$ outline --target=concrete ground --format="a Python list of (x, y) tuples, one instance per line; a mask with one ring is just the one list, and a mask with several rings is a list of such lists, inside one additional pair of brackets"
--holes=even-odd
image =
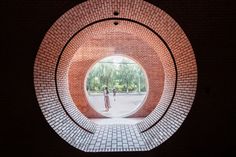
[(107, 113), (105, 110), (104, 100), (104, 96), (100, 94), (101, 95), (92, 95), (88, 96), (88, 100), (89, 100), (91, 106), (98, 112), (103, 115), (107, 117), (124, 117), (129, 115), (137, 111), (138, 107), (143, 104), (144, 98), (145, 100), (146, 93), (138, 94), (117, 94), (114, 98), (112, 92), (109, 97), (111, 106), (110, 110)]
[(105, 125), (118, 124), (135, 124), (142, 121), (144, 119), (142, 118), (91, 118), (90, 120), (97, 124), (101, 125)]

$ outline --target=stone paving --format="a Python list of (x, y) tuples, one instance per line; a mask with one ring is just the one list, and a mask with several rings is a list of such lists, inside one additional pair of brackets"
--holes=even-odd
[(95, 123), (101, 125), (116, 124), (136, 124), (142, 121), (145, 118), (92, 118), (88, 119)]
[(92, 95), (88, 96), (88, 100), (89, 100), (91, 106), (98, 112), (103, 115), (107, 117), (123, 117), (127, 116), (132, 113), (136, 111), (140, 106), (145, 99), (145, 93), (141, 93), (143, 94), (117, 94), (117, 96), (113, 97), (111, 93), (109, 97), (111, 106), (111, 107), (109, 111), (105, 113), (104, 96), (102, 95)]
[(98, 125), (98, 126), (94, 135), (91, 141), (88, 143), (87, 152), (108, 152), (113, 151), (111, 152), (126, 151), (143, 151), (147, 150), (145, 141), (141, 134), (140, 134), (136, 125), (128, 124), (111, 124), (107, 125)]

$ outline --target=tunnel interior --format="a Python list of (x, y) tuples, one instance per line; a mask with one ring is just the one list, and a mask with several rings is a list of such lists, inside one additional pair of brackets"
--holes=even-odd
[[(197, 68), (194, 53), (190, 43), (184, 32), (176, 22), (170, 16), (160, 9), (144, 1), (140, 0), (133, 2), (115, 0), (113, 4), (111, 1), (102, 0), (103, 4), (92, 0), (80, 4), (69, 10), (54, 23), (46, 34), (40, 46), (35, 60), (34, 71), (34, 82), (36, 94), (42, 112), (47, 121), (57, 134), (74, 147), (86, 152), (141, 151), (145, 151), (150, 150), (158, 146), (174, 134), (181, 125), (186, 117), (193, 103), (197, 85)], [(136, 111), (125, 118), (112, 121), (110, 124), (98, 124), (91, 120), (91, 118), (97, 118), (104, 119), (105, 117), (97, 112), (90, 106), (84, 90), (86, 75), (92, 65), (103, 58), (109, 56), (118, 54), (127, 56), (134, 59), (142, 66), (146, 73), (148, 80), (148, 92), (144, 104)], [(126, 123), (131, 118), (143, 118), (136, 123)]]

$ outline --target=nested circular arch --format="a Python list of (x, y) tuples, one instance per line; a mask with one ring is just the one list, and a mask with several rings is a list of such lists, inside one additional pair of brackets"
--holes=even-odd
[[(90, 106), (97, 112), (106, 117), (127, 117), (132, 115), (138, 112), (138, 110), (143, 107), (146, 101), (149, 94), (149, 83), (146, 71), (138, 61), (132, 57), (127, 55), (128, 54), (125, 55), (119, 51), (117, 52), (119, 53), (115, 54), (109, 55), (100, 59), (94, 59), (97, 61), (91, 64), (88, 69), (86, 67), (87, 72), (83, 80), (84, 80), (84, 92), (86, 96), (86, 98)], [(115, 59), (118, 57), (121, 59), (125, 59), (126, 61), (133, 62), (130, 64), (132, 64), (139, 68), (139, 69), (144, 77), (144, 85), (146, 90), (143, 94), (142, 98), (138, 98), (138, 101), (135, 102), (135, 105), (129, 103), (132, 103), (129, 101), (124, 102), (123, 98), (132, 99), (133, 103), (134, 99), (131, 94), (130, 96), (126, 94), (126, 97), (122, 97), (116, 98), (116, 104), (114, 101), (110, 101), (114, 103), (115, 107), (111, 105), (113, 110), (113, 112), (109, 114), (106, 113), (108, 112), (103, 113), (102, 110), (98, 110), (102, 108), (104, 108), (100, 106), (101, 108), (96, 107), (98, 98), (94, 100), (92, 100), (89, 96), (88, 90), (86, 88), (88, 84), (88, 82), (89, 74), (93, 71), (95, 66), (97, 65), (98, 67), (99, 62), (103, 61), (106, 59)], [(127, 109), (123, 109), (128, 105), (132, 106)], [(114, 63), (109, 63), (112, 64), (120, 64), (118, 63), (112, 62)], [(78, 71), (74, 71), (74, 73), (79, 73)], [(113, 100), (114, 96), (109, 99)], [(131, 72), (132, 75), (134, 75), (134, 72)], [(117, 93), (115, 97), (118, 97)], [(135, 96), (137, 99), (137, 94), (136, 96)], [(120, 95), (121, 97), (121, 92)], [(118, 105), (117, 103), (118, 100)]]
[[(58, 93), (59, 93), (62, 103), (70, 114), (71, 115), (75, 115), (71, 112), (76, 112), (76, 108), (72, 110), (72, 104), (71, 97), (69, 94), (68, 80), (67, 73), (70, 66), (70, 62), (82, 57), (82, 60), (87, 60), (90, 62), (84, 62), (78, 66), (86, 70), (79, 73), (76, 73), (76, 77), (81, 77), (81, 82), (79, 87), (78, 85), (78, 91), (83, 91), (83, 84), (86, 72), (89, 66), (95, 61), (114, 52), (109, 49), (104, 52), (103, 48), (100, 53), (96, 48), (96, 53), (92, 47), (92, 50), (87, 42), (91, 37), (98, 36), (105, 33), (120, 32), (134, 34), (142, 40), (142, 45), (146, 44), (152, 47), (144, 51), (140, 51), (141, 55), (140, 60), (135, 54), (128, 52), (128, 53), (123, 49), (123, 54), (129, 54), (140, 62), (145, 69), (147, 68), (148, 75), (149, 81), (151, 85), (149, 89), (149, 94), (146, 103), (147, 104), (153, 103), (156, 108), (158, 103), (160, 99), (160, 103), (158, 106), (159, 109), (153, 110), (152, 112), (158, 119), (162, 116), (171, 102), (173, 98), (173, 93), (175, 92), (176, 76), (176, 66), (170, 51), (165, 43), (162, 39), (157, 36), (158, 34), (146, 26), (145, 27), (136, 21), (125, 20), (125, 19), (120, 20), (116, 19), (115, 21), (119, 21), (119, 26), (114, 27), (113, 22), (115, 20), (107, 19), (103, 19), (105, 20), (95, 22), (91, 25), (87, 26), (75, 34), (71, 40), (67, 43), (62, 52), (58, 63), (57, 72)], [(157, 69), (162, 69), (157, 66), (157, 62), (161, 62), (164, 72), (164, 87), (161, 99), (160, 98), (156, 100), (156, 93), (161, 89), (157, 88), (160, 86), (163, 88), (159, 81), (158, 73)], [(84, 104), (88, 103), (84, 93), (80, 95), (80, 102)], [(84, 50), (83, 45), (88, 45), (89, 50), (88, 52), (86, 48), (84, 53), (81, 49)], [(154, 121), (149, 121), (147, 126), (151, 126)], [(86, 100), (83, 103), (83, 97)], [(158, 111), (156, 114), (156, 110)]]
[[(114, 28), (113, 24), (113, 20), (106, 20), (97, 23), (92, 26), (85, 29), (81, 32), (76, 35), (68, 44), (68, 48), (66, 48), (63, 55), (66, 56), (70, 56), (73, 58), (66, 60), (69, 62), (61, 61), (65, 64), (70, 64), (68, 73), (69, 77), (67, 82), (69, 82), (69, 90), (74, 103), (75, 103), (81, 112), (88, 117), (96, 116), (99, 117), (88, 104), (83, 88), (84, 85), (85, 75), (90, 66), (95, 62), (107, 56), (111, 55), (120, 54), (132, 57), (134, 59), (141, 64), (141, 65), (147, 73), (149, 80), (152, 84), (149, 88), (149, 94), (146, 100), (144, 106), (137, 112), (130, 116), (133, 117), (137, 116), (142, 117), (146, 117), (157, 105), (160, 99), (163, 90), (164, 82), (164, 69), (156, 51), (151, 47), (150, 42), (146, 42), (144, 37), (144, 33), (145, 28), (141, 29), (139, 25), (134, 23), (122, 20), (119, 20), (119, 25)], [(83, 32), (87, 34), (91, 33), (87, 39), (81, 37)], [(69, 47), (73, 47), (75, 51), (71, 51)], [(156, 44), (156, 47), (159, 47), (161, 42), (157, 42), (160, 44)], [(137, 35), (136, 30), (141, 31)], [(156, 38), (154, 35), (152, 38)], [(82, 45), (78, 45), (79, 42)], [(128, 40), (124, 39), (128, 38)]]
[[(74, 7), (57, 20), (49, 30), (45, 36), (41, 44), (35, 61), (34, 72), (34, 80), (37, 99), (44, 115), (48, 122), (57, 133), (70, 144), (81, 150), (87, 151), (87, 145), (93, 136), (97, 126), (86, 118), (75, 106), (68, 90), (68, 75), (65, 75), (68, 71), (71, 59), (75, 53), (84, 41), (96, 33), (100, 33), (107, 30), (113, 30), (108, 27), (115, 27), (113, 23), (119, 21), (117, 27), (124, 25), (120, 31), (131, 33), (136, 35), (148, 43), (154, 49), (162, 64), (165, 73), (163, 94), (156, 108), (144, 120), (137, 124), (141, 134), (145, 137), (146, 145), (145, 151), (151, 149), (159, 145), (171, 136), (180, 126), (189, 112), (194, 99), (197, 82), (197, 69), (194, 54), (191, 45), (183, 31), (173, 19), (160, 9), (148, 3), (141, 0), (133, 1), (121, 1), (117, 0), (113, 1), (105, 0), (98, 1), (90, 0)], [(112, 13), (117, 10), (120, 12), (117, 16)], [(76, 40), (81, 42), (74, 46), (72, 45)]]

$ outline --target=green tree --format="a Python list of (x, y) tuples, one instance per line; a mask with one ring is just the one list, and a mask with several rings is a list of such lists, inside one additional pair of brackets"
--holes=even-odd
[(116, 88), (118, 92), (137, 92), (146, 91), (146, 85), (145, 78), (144, 74), (138, 64), (135, 64), (127, 59), (123, 59), (121, 63), (116, 63), (112, 62), (112, 58), (106, 60), (104, 60), (95, 64), (87, 79), (87, 89), (88, 91), (97, 92), (101, 91), (105, 88), (103, 87), (106, 86), (110, 89), (114, 87)]

